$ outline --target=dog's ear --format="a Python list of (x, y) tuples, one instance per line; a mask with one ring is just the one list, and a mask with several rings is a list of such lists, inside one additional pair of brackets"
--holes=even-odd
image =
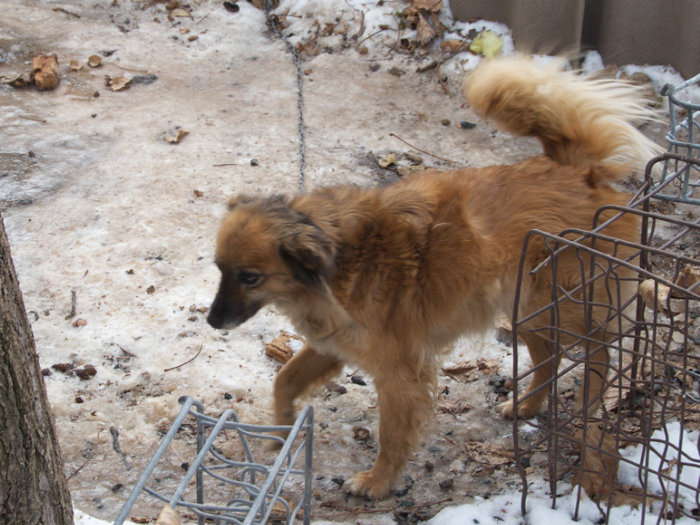
[(313, 286), (319, 286), (322, 280), (328, 278), (332, 270), (335, 250), (332, 240), (312, 221), (304, 215), (288, 207), (291, 221), (281, 234), (279, 252), (281, 257), (290, 269), (294, 278), (306, 285)]
[(228, 211), (232, 211), (236, 206), (240, 204), (244, 204), (254, 202), (260, 200), (258, 197), (256, 197), (244, 194), (240, 194), (232, 196), (228, 201), (227, 204)]

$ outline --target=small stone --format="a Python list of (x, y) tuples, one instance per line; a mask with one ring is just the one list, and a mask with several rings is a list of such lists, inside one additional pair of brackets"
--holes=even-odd
[(332, 478), (332, 480), (331, 481), (342, 487), (342, 486), (345, 482), (346, 481), (342, 478)]
[(41, 370), (42, 377), (43, 376), (49, 376), (53, 374), (49, 368), (45, 368)]
[(185, 471), (188, 471), (190, 466), (189, 462), (183, 462), (181, 465), (181, 469)]
[(130, 269), (125, 272), (129, 275), (134, 275), (134, 270), (132, 269)]
[(342, 385), (340, 385), (332, 381), (325, 385), (328, 390), (339, 394), (342, 395), (347, 393), (347, 388)]
[(234, 397), (229, 393), (227, 392), (225, 393), (224, 394), (224, 399), (229, 400), (230, 400)]
[(405, 74), (405, 71), (395, 66), (388, 70), (388, 73), (394, 76), (399, 77), (400, 77)]
[(351, 382), (358, 385), (362, 386), (366, 386), (367, 384), (361, 376), (353, 375), (351, 378)]
[(434, 464), (430, 461), (426, 461), (424, 465), (424, 468), (429, 471), (432, 471), (434, 468)]
[(370, 71), (375, 72), (379, 70), (381, 66), (377, 63), (370, 65), (369, 67)]
[(72, 326), (77, 327), (83, 327), (87, 325), (87, 321), (81, 318), (78, 319), (72, 323)]
[(259, 160), (257, 158), (253, 158), (252, 160), (251, 158), (250, 165), (253, 166), (258, 166), (259, 164)]
[(191, 322), (196, 322), (198, 320), (197, 316), (190, 316), (189, 318), (188, 316), (188, 321)]
[(201, 191), (196, 189), (194, 190), (193, 191), (195, 196), (197, 197), (201, 197), (205, 194)]
[(442, 119), (441, 124), (444, 126), (449, 126), (451, 123), (452, 122), (448, 119)]
[(84, 401), (82, 397), (81, 396), (77, 396), (75, 399), (75, 403), (80, 404), (82, 404)]
[(97, 374), (97, 370), (93, 365), (87, 364), (82, 368), (74, 370), (75, 375), (76, 375), (82, 380), (88, 380)]
[(111, 488), (112, 492), (117, 492), (123, 488), (123, 484), (119, 483), (118, 483)]
[(453, 488), (454, 484), (454, 478), (449, 478), (439, 482), (439, 488), (443, 490), (447, 490)]
[(476, 124), (474, 123), (463, 121), (458, 125), (463, 129), (472, 129), (476, 127)]
[(154, 286), (152, 285), (148, 287), (146, 291), (148, 293), (146, 294), (151, 294), (155, 293), (156, 290)]

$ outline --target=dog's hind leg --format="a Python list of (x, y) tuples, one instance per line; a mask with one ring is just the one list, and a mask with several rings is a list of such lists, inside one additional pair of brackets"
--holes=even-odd
[[(279, 371), (274, 384), (274, 425), (292, 425), (294, 421), (294, 412), (293, 403), (295, 399), (317, 385), (324, 383), (340, 373), (344, 365), (337, 357), (319, 354), (313, 348), (307, 344)], [(281, 448), (281, 443), (274, 441), (270, 441), (267, 446), (267, 450), (275, 450)], [(288, 432), (276, 432), (275, 435), (286, 439)]]
[(345, 491), (358, 496), (363, 495), (372, 498), (381, 498), (387, 495), (405, 463), (412, 449), (419, 440), (421, 423), (426, 419), (432, 408), (431, 390), (434, 383), (434, 373), (430, 370), (424, 370), (417, 373), (409, 367), (395, 362), (392, 367), (386, 369), (381, 376), (375, 377), (380, 413), (379, 435), (380, 449), (378, 456), (371, 470), (358, 473), (342, 485)]
[[(520, 396), (523, 400), (518, 402), (518, 418), (529, 418), (534, 417), (547, 397), (548, 391), (547, 383), (556, 373), (560, 360), (559, 356), (553, 357), (551, 362), (545, 363), (551, 354), (549, 341), (535, 333), (524, 330), (517, 335), (527, 344), (534, 368), (532, 380), (525, 393)], [(512, 399), (498, 405), (497, 408), (504, 417), (512, 419), (514, 415), (514, 405)]]

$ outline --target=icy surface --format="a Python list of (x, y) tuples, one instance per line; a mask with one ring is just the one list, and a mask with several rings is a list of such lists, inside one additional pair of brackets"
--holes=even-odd
[[(238, 13), (228, 13), (218, 1), (191, 1), (192, 18), (169, 20), (163, 3), (91, 0), (77, 2), (6, 0), (0, 22), (0, 75), (10, 78), (30, 69), (33, 55), (53, 52), (59, 55), (61, 82), (56, 90), (43, 92), (0, 85), (0, 205), (36, 342), (57, 427), (78, 524), (114, 519), (179, 407), (177, 399), (186, 393), (202, 401), (211, 416), (233, 407), (244, 422), (266, 424), (271, 421), (271, 388), (279, 364), (264, 355), (264, 345), (292, 325), (269, 307), (231, 333), (214, 331), (204, 321), (219, 279), (213, 260), (214, 238), (228, 198), (238, 192), (266, 195), (295, 192), (299, 173), (295, 70), (285, 44), (269, 36), (263, 12), (242, 1)], [(369, 185), (396, 181), (395, 173), (378, 169), (375, 159), (388, 152), (412, 150), (388, 134), (394, 133), (422, 149), (469, 167), (515, 163), (540, 152), (537, 142), (498, 132), (463, 105), (459, 84), (464, 72), (476, 66), (480, 57), (461, 52), (442, 67), (449, 97), (433, 72), (416, 74), (416, 67), (434, 60), (434, 53), (416, 58), (389, 52), (396, 42), (396, 30), (380, 30), (381, 25), (396, 27), (395, 14), (405, 3), (349, 0), (284, 1), (277, 12), (289, 11), (291, 41), (300, 41), (319, 24), (347, 22), (349, 35), (358, 33), (364, 11), (364, 56), (338, 34), (324, 37), (321, 55), (304, 58), (304, 92), (307, 151), (307, 189), (338, 183)], [(466, 493), (484, 513), (484, 498), (520, 478), (501, 471), (490, 477), (476, 469), (451, 442), (482, 441), (511, 447), (512, 424), (495, 416), (496, 396), (483, 373), (470, 383), (440, 377), (440, 387), (449, 387), (448, 401), (466, 401), (475, 408), (457, 416), (439, 413), (407, 469), (409, 496), (421, 504), (446, 497), (437, 482), (454, 477), (453, 502), (461, 503)], [(314, 464), (315, 515), (325, 515), (320, 502), (344, 498), (334, 478), (346, 478), (373, 462), (377, 448), (362, 448), (352, 438), (353, 426), (366, 426), (376, 440), (378, 413), (374, 388), (351, 383), (348, 369), (338, 380), (348, 391), (343, 395), (323, 390), (306, 401), (314, 405), (317, 423)], [(510, 350), (491, 334), (461, 340), (445, 352), (447, 362), (495, 358), (504, 377), (512, 376)], [(191, 436), (182, 435), (173, 444), (156, 476), (163, 491), (171, 489), (184, 474), (181, 465), (194, 457)], [(465, 36), (472, 30), (490, 29), (503, 37), (505, 54), (514, 47), (507, 26), (481, 21), (450, 26), (446, 38)], [(97, 374), (87, 381), (51, 368), (64, 363), (96, 366)], [(105, 89), (104, 75), (145, 80), (117, 93)], [(161, 503), (142, 495), (131, 516), (156, 516)], [(389, 513), (351, 519), (351, 523), (392, 523)], [(508, 513), (516, 517), (520, 494), (509, 488)], [(471, 131), (441, 124), (444, 119), (477, 123)], [(166, 141), (181, 128), (190, 132), (178, 145)], [(104, 59), (99, 69), (86, 66), (86, 59), (95, 53)], [(428, 165), (449, 168), (450, 163), (421, 154)], [(113, 448), (112, 428), (118, 431), (123, 458)], [(82, 71), (69, 70), (71, 59), (83, 64)], [(76, 295), (76, 313), (70, 318), (72, 290)], [(439, 16), (447, 24), (451, 19), (447, 9)]]

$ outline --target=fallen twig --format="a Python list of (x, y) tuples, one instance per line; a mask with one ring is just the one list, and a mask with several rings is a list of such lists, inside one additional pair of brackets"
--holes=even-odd
[(213, 11), (209, 11), (208, 13), (197, 22), (194, 24), (197, 25), (211, 14)]
[[(73, 473), (66, 478), (67, 483), (75, 476), (84, 468), (94, 455), (97, 445), (88, 440), (87, 441), (90, 446), (89, 456), (86, 459)], [(99, 442), (99, 436), (100, 430), (98, 430), (97, 439), (98, 444)]]
[(441, 77), (440, 72), (440, 65), (439, 63), (436, 67), (437, 76), (440, 83), (443, 88), (448, 96), (452, 96), (451, 95), (447, 87)]
[(116, 346), (126, 354), (131, 357), (137, 358), (138, 357), (134, 354), (128, 351), (118, 344), (114, 343)]
[(28, 116), (18, 115), (19, 117), (24, 119), (38, 122), (42, 123), (46, 123), (47, 121), (43, 119), (36, 117), (32, 117)]
[(181, 367), (191, 362), (197, 358), (201, 352), (202, 350), (202, 345), (200, 345), (196, 355), (187, 361), (179, 365), (169, 368), (165, 369), (164, 372), (170, 371)]
[(71, 292), (71, 310), (69, 314), (65, 317), (66, 321), (76, 316), (77, 300), (77, 291), (73, 290)]
[(438, 159), (451, 163), (455, 165), (459, 165), (461, 163), (444, 158), (443, 158), (420, 149), (412, 145), (403, 139), (399, 137), (393, 133), (389, 133), (389, 135), (399, 140), (417, 151)]
[(228, 163), (226, 164), (217, 164), (212, 166), (215, 167), (220, 167), (231, 166), (235, 166), (238, 164), (232, 163)]
[(56, 7), (52, 10), (56, 12), (61, 12), (78, 19), (82, 18), (79, 16), (81, 15), (76, 14), (66, 10), (66, 9), (60, 7)]
[(388, 27), (379, 30), (365, 38), (356, 44), (358, 46), (367, 40), (386, 30), (393, 30), (392, 28), (388, 28)]
[(121, 456), (125, 464), (127, 470), (130, 470), (131, 467), (127, 459), (125, 454), (121, 451), (118, 440), (119, 435), (119, 431), (113, 426), (110, 427), (110, 432), (113, 438), (113, 447), (116, 452)]
[(447, 56), (438, 60), (436, 60), (426, 65), (418, 67), (416, 71), (420, 73), (433, 69), (446, 62), (452, 58), (456, 55), (464, 51), (467, 46), (467, 42)]
[(142, 74), (146, 74), (149, 72), (146, 70), (141, 70), (130, 68), (126, 68), (128, 67), (121, 66), (113, 62), (104, 62), (104, 64), (108, 64), (116, 67), (123, 70)]

